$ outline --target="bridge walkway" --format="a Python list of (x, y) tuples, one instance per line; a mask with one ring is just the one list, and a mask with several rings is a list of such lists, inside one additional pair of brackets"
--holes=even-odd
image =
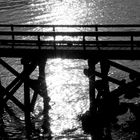
[(140, 34), (140, 25), (82, 25), (26, 25), (0, 25), (0, 56), (18, 57), (28, 55), (32, 55), (38, 53), (44, 54), (48, 57), (55, 57), (53, 56), (68, 58), (87, 58), (94, 55), (103, 55), (111, 59), (130, 59), (130, 57), (133, 59), (137, 57), (139, 58)]

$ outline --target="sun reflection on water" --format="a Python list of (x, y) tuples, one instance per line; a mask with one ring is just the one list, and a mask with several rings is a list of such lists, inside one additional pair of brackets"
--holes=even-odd
[(59, 59), (51, 59), (47, 61), (46, 68), (46, 81), (47, 85), (48, 93), (51, 99), (50, 103), (51, 107), (50, 113), (51, 121), (51, 129), (52, 131), (55, 135), (60, 134), (66, 132), (66, 130), (72, 129), (76, 130), (77, 133), (81, 132), (80, 127), (80, 122), (77, 121), (77, 116), (82, 113), (86, 111), (89, 107), (88, 94), (88, 80), (84, 74), (83, 73), (83, 69), (87, 66), (87, 62), (83, 60), (80, 61), (76, 60), (61, 59), (57, 58)]
[[(83, 24), (83, 19), (85, 19), (88, 13), (87, 6), (87, 5), (86, 1), (82, 0), (79, 1), (75, 0), (48, 0), (50, 1), (41, 0), (41, 2), (32, 2), (32, 4), (30, 6), (31, 12), (35, 12), (37, 13), (33, 20), (35, 22), (41, 24), (62, 24), (64, 25), (69, 24), (67, 25), (74, 24)], [(32, 22), (31, 20), (30, 22)]]
[(56, 5), (54, 9), (53, 7), (51, 14), (52, 12), (52, 15), (57, 19), (52, 23), (57, 24), (76, 24), (77, 22), (77, 20), (76, 20), (81, 13), (82, 15), (83, 9), (82, 11), (81, 5), (83, 8), (83, 5), (78, 2), (74, 0), (70, 1), (66, 0), (62, 1), (60, 1), (57, 3), (57, 7)]

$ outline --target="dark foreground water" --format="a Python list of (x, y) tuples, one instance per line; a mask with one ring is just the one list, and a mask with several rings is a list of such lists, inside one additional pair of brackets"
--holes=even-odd
[[(88, 24), (140, 24), (140, 1), (138, 0), (85, 0), (0, 0), (0, 24), (61, 24), (79, 24), (83, 25)], [(88, 91), (88, 79), (83, 73), (84, 68), (87, 68), (87, 61), (83, 60), (64, 60), (60, 59), (54, 59), (46, 61), (46, 81), (49, 95), (51, 98), (50, 104), (52, 108), (50, 111), (51, 122), (51, 128), (52, 132), (56, 139), (70, 140), (83, 139), (88, 139), (88, 136), (83, 135), (83, 131), (80, 129), (81, 125), (77, 118), (78, 115), (83, 113), (89, 108)], [(24, 133), (23, 128), (21, 124), (19, 125), (6, 115), (5, 122), (7, 125), (6, 129), (9, 133), (11, 138), (24, 139)], [(11, 74), (7, 72), (4, 68), (0, 66), (2, 84), (6, 87), (15, 77)], [(139, 71), (140, 69), (139, 61), (118, 61)], [(18, 59), (7, 59), (8, 63), (15, 68), (20, 72), (22, 68)], [(35, 108), (35, 116), (43, 109), (43, 105), (42, 98), (38, 98), (38, 101)], [(125, 78), (125, 75), (121, 74), (122, 73), (116, 71), (112, 71), (112, 74), (119, 78)], [(16, 96), (23, 102), (22, 91), (22, 87), (17, 91)], [(24, 120), (23, 113), (18, 109), (17, 116), (22, 120)], [(36, 77), (37, 75), (37, 70), (33, 75)], [(35, 28), (31, 30), (39, 30), (39, 28)]]

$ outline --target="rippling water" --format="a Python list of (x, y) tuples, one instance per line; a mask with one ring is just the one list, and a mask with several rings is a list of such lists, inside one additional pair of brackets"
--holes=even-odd
[(105, 24), (112, 23), (110, 24), (123, 23), (136, 23), (140, 23), (140, 14), (139, 10), (140, 6), (140, 1), (138, 0), (106, 0), (0, 0), (0, 23), (21, 24)]
[[(0, 0), (0, 24), (62, 24), (82, 24), (80, 25), (89, 24), (140, 24), (140, 11), (139, 13), (140, 5), (140, 1), (138, 0), (91, 0)], [(53, 59), (47, 61), (46, 66), (46, 81), (48, 88), (49, 95), (51, 98), (50, 106), (51, 104), (52, 108), (50, 111), (51, 121), (51, 129), (54, 134), (58, 134), (66, 132), (65, 130), (68, 130), (74, 128), (78, 128), (80, 125), (76, 119), (77, 115), (83, 112), (88, 109), (88, 80), (83, 73), (83, 69), (87, 67), (87, 61), (83, 60), (71, 60)], [(81, 133), (82, 130), (77, 129), (77, 133)], [(37, 103), (41, 105), (41, 101)]]
[(77, 117), (78, 115), (83, 113), (84, 111), (88, 109), (89, 102), (88, 101), (88, 80), (84, 74), (83, 73), (83, 69), (87, 67), (86, 61), (71, 60), (67, 60), (57, 59), (55, 61), (53, 60), (49, 60), (46, 67), (48, 66), (48, 69), (46, 68), (47, 75), (46, 78), (49, 94), (52, 100), (51, 100), (50, 104), (52, 104), (52, 108), (50, 112), (53, 115), (54, 119), (52, 119), (52, 128), (53, 132), (59, 133), (64, 131), (65, 130), (70, 129), (77, 128), (79, 124), (78, 125)]

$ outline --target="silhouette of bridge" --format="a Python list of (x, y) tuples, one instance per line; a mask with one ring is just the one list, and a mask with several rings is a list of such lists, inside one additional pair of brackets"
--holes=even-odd
[(140, 33), (140, 25), (83, 25), (85, 26), (79, 25), (0, 25), (0, 56), (19, 56), (32, 55), (38, 53), (44, 54), (48, 57), (54, 57), (54, 56), (66, 58), (89, 58), (89, 56), (98, 55), (104, 56), (108, 58), (115, 59), (127, 59), (139, 57)]
[[(113, 67), (137, 78), (129, 83), (125, 83), (125, 86), (121, 89), (119, 89), (119, 95), (122, 90), (126, 90), (131, 87), (135, 91), (140, 92), (138, 87), (140, 82), (140, 72), (134, 70), (116, 62), (110, 60), (113, 59), (127, 59), (140, 60), (140, 25), (4, 25), (0, 24), (0, 65), (5, 68), (11, 73), (15, 76), (15, 79), (5, 87), (0, 82), (0, 87), (1, 95), (0, 93), (1, 108), (5, 108), (9, 115), (17, 117), (15, 113), (7, 106), (7, 101), (10, 100), (20, 108), (24, 112), (25, 116), (25, 121), (27, 133), (27, 137), (29, 138), (32, 132), (31, 112), (33, 112), (38, 95), (43, 96), (44, 109), (43, 113), (44, 117), (44, 124), (42, 127), (47, 136), (51, 135), (50, 129), (49, 118), (48, 113), (50, 108), (49, 101), (50, 100), (47, 92), (45, 76), (45, 66), (47, 58), (58, 58), (56, 57), (75, 59), (84, 59), (88, 60), (88, 64), (89, 68), (83, 72), (89, 77), (89, 87), (90, 105), (90, 109), (92, 110), (95, 97), (95, 89), (94, 85), (96, 77), (100, 77), (104, 82), (104, 91), (108, 92), (109, 88), (109, 82), (113, 83), (119, 86), (124, 85), (122, 81), (109, 75), (110, 68)], [(15, 68), (5, 61), (2, 57), (11, 57), (21, 58), (21, 63), (23, 66), (22, 73), (17, 72)], [(24, 103), (21, 103), (14, 95), (21, 85), (24, 89), (23, 93)], [(30, 76), (32, 72), (37, 68), (38, 66), (38, 79), (32, 79)], [(98, 62), (100, 65), (100, 71), (97, 71), (95, 67)], [(113, 90), (112, 93), (118, 94), (118, 90)], [(30, 92), (34, 92), (32, 98), (30, 96)], [(2, 110), (1, 112), (0, 116), (2, 116)]]

